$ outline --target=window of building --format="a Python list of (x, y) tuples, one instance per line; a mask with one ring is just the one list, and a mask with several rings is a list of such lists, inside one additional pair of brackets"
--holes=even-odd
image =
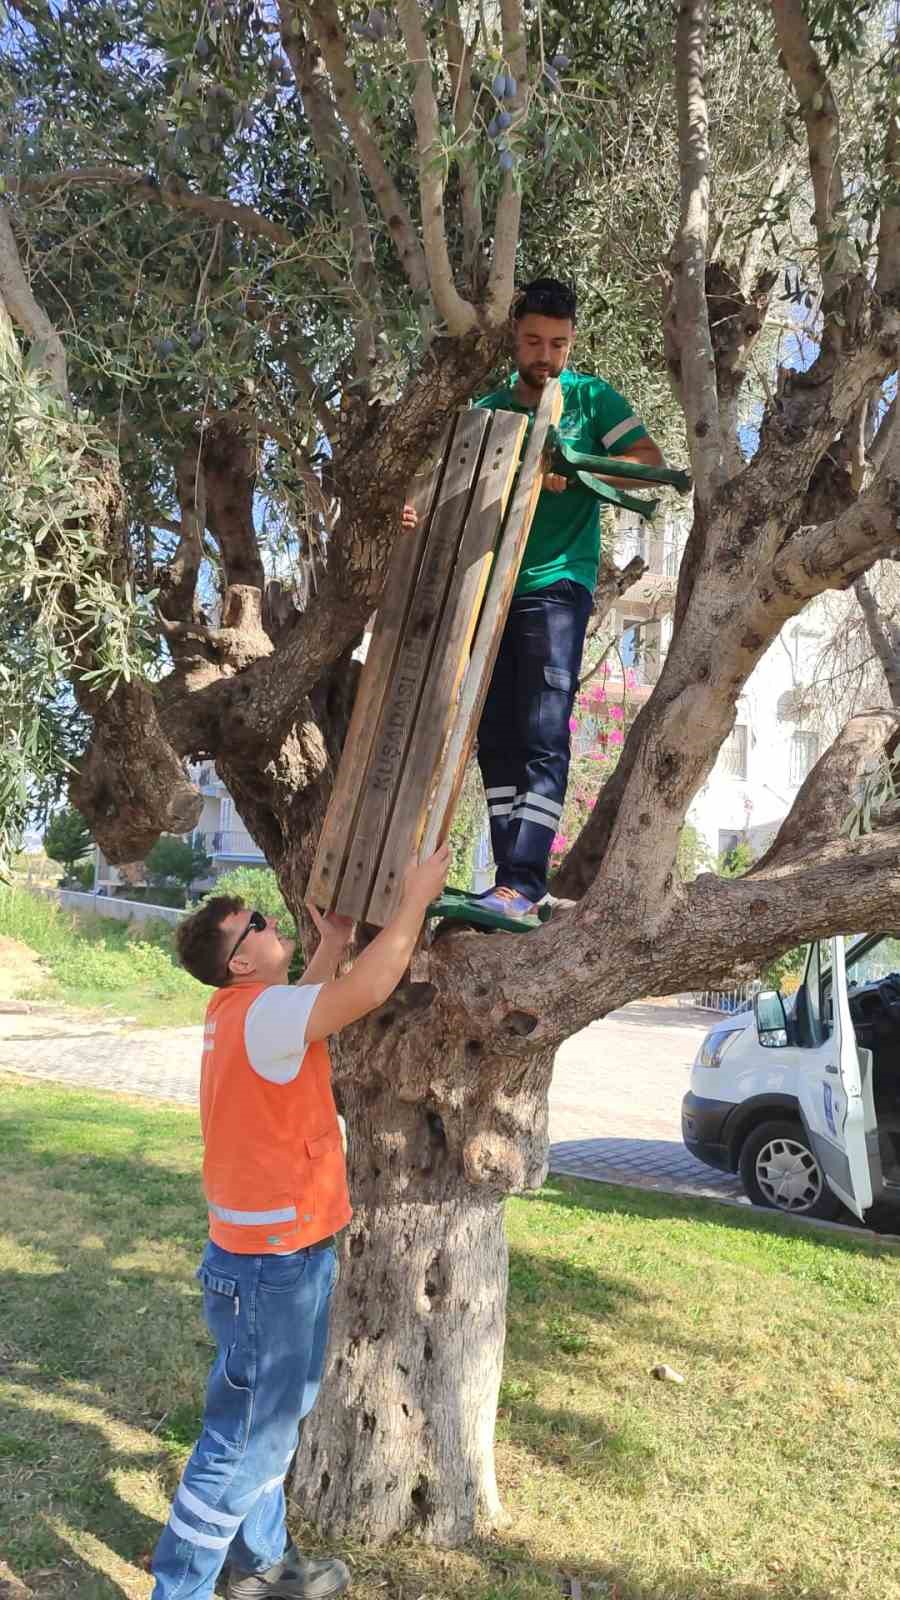
[(748, 727), (743, 724), (736, 724), (728, 738), (722, 746), (719, 759), (721, 770), (725, 776), (743, 780), (747, 779), (748, 733)]
[(797, 786), (803, 782), (818, 759), (819, 751), (819, 743), (818, 736), (812, 732), (798, 730), (793, 733), (791, 744), (790, 771), (790, 783)]
[(627, 667), (634, 667), (637, 663), (639, 651), (639, 636), (637, 628), (632, 624), (623, 633), (619, 641), (619, 652), (623, 665)]

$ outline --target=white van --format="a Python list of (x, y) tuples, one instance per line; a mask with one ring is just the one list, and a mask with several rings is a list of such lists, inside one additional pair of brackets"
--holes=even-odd
[(900, 936), (881, 934), (819, 941), (811, 945), (801, 988), (788, 1004), (774, 989), (757, 994), (753, 1009), (724, 1018), (705, 1036), (692, 1069), (690, 1089), (682, 1105), (682, 1139), (690, 1152), (711, 1167), (738, 1173), (753, 1203), (808, 1217), (835, 1218), (844, 1205), (862, 1221), (873, 1206), (892, 1208), (900, 1216)]

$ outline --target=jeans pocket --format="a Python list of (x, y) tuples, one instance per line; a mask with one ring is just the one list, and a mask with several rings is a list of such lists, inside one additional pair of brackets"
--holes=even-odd
[(293, 1291), (301, 1284), (307, 1274), (309, 1266), (309, 1252), (306, 1248), (286, 1254), (278, 1254), (266, 1255), (261, 1258), (259, 1281), (259, 1289), (264, 1292), (285, 1293)]
[(241, 1317), (241, 1299), (237, 1279), (202, 1266), (196, 1275), (203, 1286), (205, 1320), (217, 1347), (217, 1354), (209, 1378), (203, 1427), (227, 1451), (241, 1451), (246, 1444), (252, 1412), (254, 1369), (252, 1341), (244, 1325), (249, 1326), (250, 1319)]
[(565, 669), (556, 666), (544, 665), (544, 682), (552, 689), (562, 691), (567, 694), (571, 693), (573, 686), (573, 675)]

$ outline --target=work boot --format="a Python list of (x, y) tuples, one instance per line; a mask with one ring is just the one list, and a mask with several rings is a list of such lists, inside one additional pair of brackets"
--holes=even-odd
[(291, 1542), (279, 1562), (262, 1572), (247, 1572), (235, 1567), (231, 1567), (227, 1587), (227, 1600), (329, 1600), (345, 1591), (350, 1581), (349, 1568), (337, 1558), (312, 1558), (301, 1555)]

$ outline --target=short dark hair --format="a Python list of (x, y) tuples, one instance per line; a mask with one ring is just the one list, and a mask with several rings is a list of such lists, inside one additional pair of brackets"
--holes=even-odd
[(232, 978), (227, 968), (229, 935), (225, 935), (223, 925), (226, 918), (245, 908), (245, 903), (240, 896), (218, 896), (207, 900), (194, 912), (180, 922), (176, 930), (175, 943), (180, 964), (198, 981), (216, 988), (226, 987)]
[(571, 320), (574, 325), (576, 318), (576, 295), (573, 287), (551, 277), (543, 277), (534, 280), (520, 290), (512, 308), (512, 316), (516, 322), (529, 313), (555, 318)]

